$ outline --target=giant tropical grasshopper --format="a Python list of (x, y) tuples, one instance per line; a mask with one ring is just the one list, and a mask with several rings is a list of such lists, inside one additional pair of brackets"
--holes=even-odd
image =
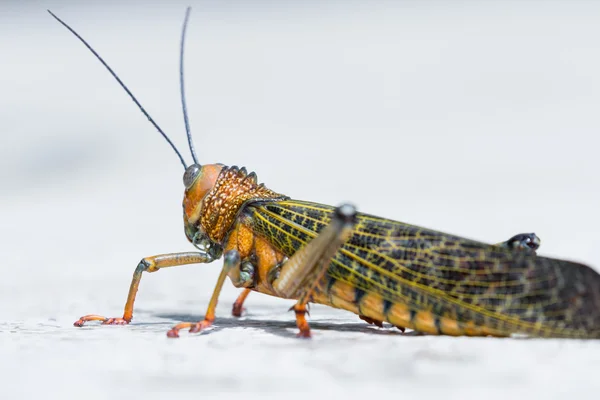
[(199, 164), (193, 147), (186, 111), (183, 78), (183, 49), (189, 8), (183, 26), (180, 61), (181, 96), (189, 144), (194, 163), (188, 166), (174, 145), (107, 64), (74, 30), (50, 12), (62, 24), (83, 42), (105, 66), (176, 152), (185, 169), (183, 209), (185, 236), (198, 250), (194, 252), (166, 254), (143, 258), (135, 269), (123, 316), (116, 319), (91, 314), (80, 318), (74, 325), (81, 326), (88, 321), (100, 320), (104, 324), (128, 324), (132, 318), (134, 302), (142, 274), (168, 267), (198, 263), (210, 263), (223, 257), (223, 266), (204, 318), (201, 322), (177, 324), (167, 334), (176, 338), (182, 328), (197, 333), (213, 324), (218, 297), (227, 276), (236, 287), (245, 289), (234, 305), (233, 314), (238, 315), (250, 290), (296, 301), (294, 308), (300, 337), (310, 337), (310, 329), (305, 317), (308, 303), (318, 303), (354, 312), (367, 322), (379, 325), (383, 322), (429, 334), (507, 336), (517, 333), (543, 337), (600, 338), (600, 275), (586, 265), (535, 255), (540, 240), (533, 234), (520, 234), (500, 244), (488, 244), (440, 232), (357, 212), (353, 206), (346, 204), (335, 207), (291, 199), (258, 183), (257, 176), (243, 168), (218, 164)]

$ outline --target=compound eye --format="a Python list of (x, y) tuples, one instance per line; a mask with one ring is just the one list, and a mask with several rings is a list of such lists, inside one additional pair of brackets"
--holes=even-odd
[(197, 164), (191, 164), (186, 170), (183, 176), (183, 182), (187, 190), (191, 187), (198, 176), (200, 172), (201, 168), (201, 166)]

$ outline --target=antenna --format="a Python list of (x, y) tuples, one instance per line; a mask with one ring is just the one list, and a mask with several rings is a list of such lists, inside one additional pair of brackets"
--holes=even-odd
[(111, 68), (95, 50), (76, 32), (68, 25), (49, 10), (47, 10), (52, 17), (53, 17), (79, 39), (96, 57), (105, 67), (127, 93), (142, 112), (169, 144), (178, 156), (185, 169), (187, 169), (187, 166), (182, 156), (173, 143), (169, 138), (153, 119), (150, 116), (132, 93)]
[(185, 126), (189, 147), (193, 160), (195, 164), (199, 165), (195, 151), (190, 129), (189, 121), (188, 117), (185, 93), (184, 78), (184, 49), (185, 39), (189, 17), (191, 12), (191, 7), (187, 7), (182, 29), (180, 48), (180, 90), (182, 107)]

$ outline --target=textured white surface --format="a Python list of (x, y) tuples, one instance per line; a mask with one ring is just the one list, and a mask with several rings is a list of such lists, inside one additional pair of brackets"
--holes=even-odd
[[(177, 69), (178, 39), (185, 3), (160, 6), (36, 2), (26, 6), (3, 2), (0, 9), (0, 118), (2, 122), (0, 154), (0, 240), (2, 251), (0, 290), (0, 377), (3, 398), (164, 398), (168, 395), (241, 394), (263, 398), (400, 396), (404, 398), (561, 398), (596, 399), (599, 388), (600, 346), (597, 342), (447, 338), (402, 336), (395, 329), (372, 329), (350, 314), (316, 306), (311, 311), (314, 340), (297, 341), (289, 302), (253, 294), (247, 300), (248, 314), (239, 322), (228, 316), (238, 291), (228, 283), (222, 295), (215, 328), (206, 334), (169, 341), (164, 334), (175, 322), (201, 319), (221, 264), (189, 266), (143, 276), (132, 326), (73, 328), (72, 322), (86, 312), (120, 316), (133, 269), (142, 256), (189, 249), (181, 224), (182, 169), (168, 147), (87, 50), (44, 12), (48, 6), (87, 38), (115, 69), (179, 146), (185, 146), (178, 94)], [(187, 52), (187, 89), (192, 127), (201, 161), (245, 165), (272, 188), (297, 198), (333, 204), (351, 200), (359, 210), (495, 243), (519, 232), (535, 231), (542, 239), (542, 254), (578, 260), (599, 268), (600, 202), (598, 143), (600, 96), (600, 4), (593, 2), (421, 2), (317, 3), (268, 5), (234, 1), (196, 4), (190, 25)]]

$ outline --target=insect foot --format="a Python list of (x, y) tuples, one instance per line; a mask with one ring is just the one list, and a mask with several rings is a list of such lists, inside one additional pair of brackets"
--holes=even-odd
[(189, 328), (189, 333), (197, 333), (211, 326), (213, 321), (205, 319), (205, 320), (195, 323), (182, 323), (178, 324), (166, 333), (169, 338), (178, 338), (180, 330)]
[(73, 325), (77, 327), (82, 327), (86, 322), (91, 321), (101, 321), (102, 325), (124, 325), (129, 324), (130, 320), (118, 317), (119, 318), (107, 318), (103, 316), (92, 314), (83, 316), (76, 321)]

